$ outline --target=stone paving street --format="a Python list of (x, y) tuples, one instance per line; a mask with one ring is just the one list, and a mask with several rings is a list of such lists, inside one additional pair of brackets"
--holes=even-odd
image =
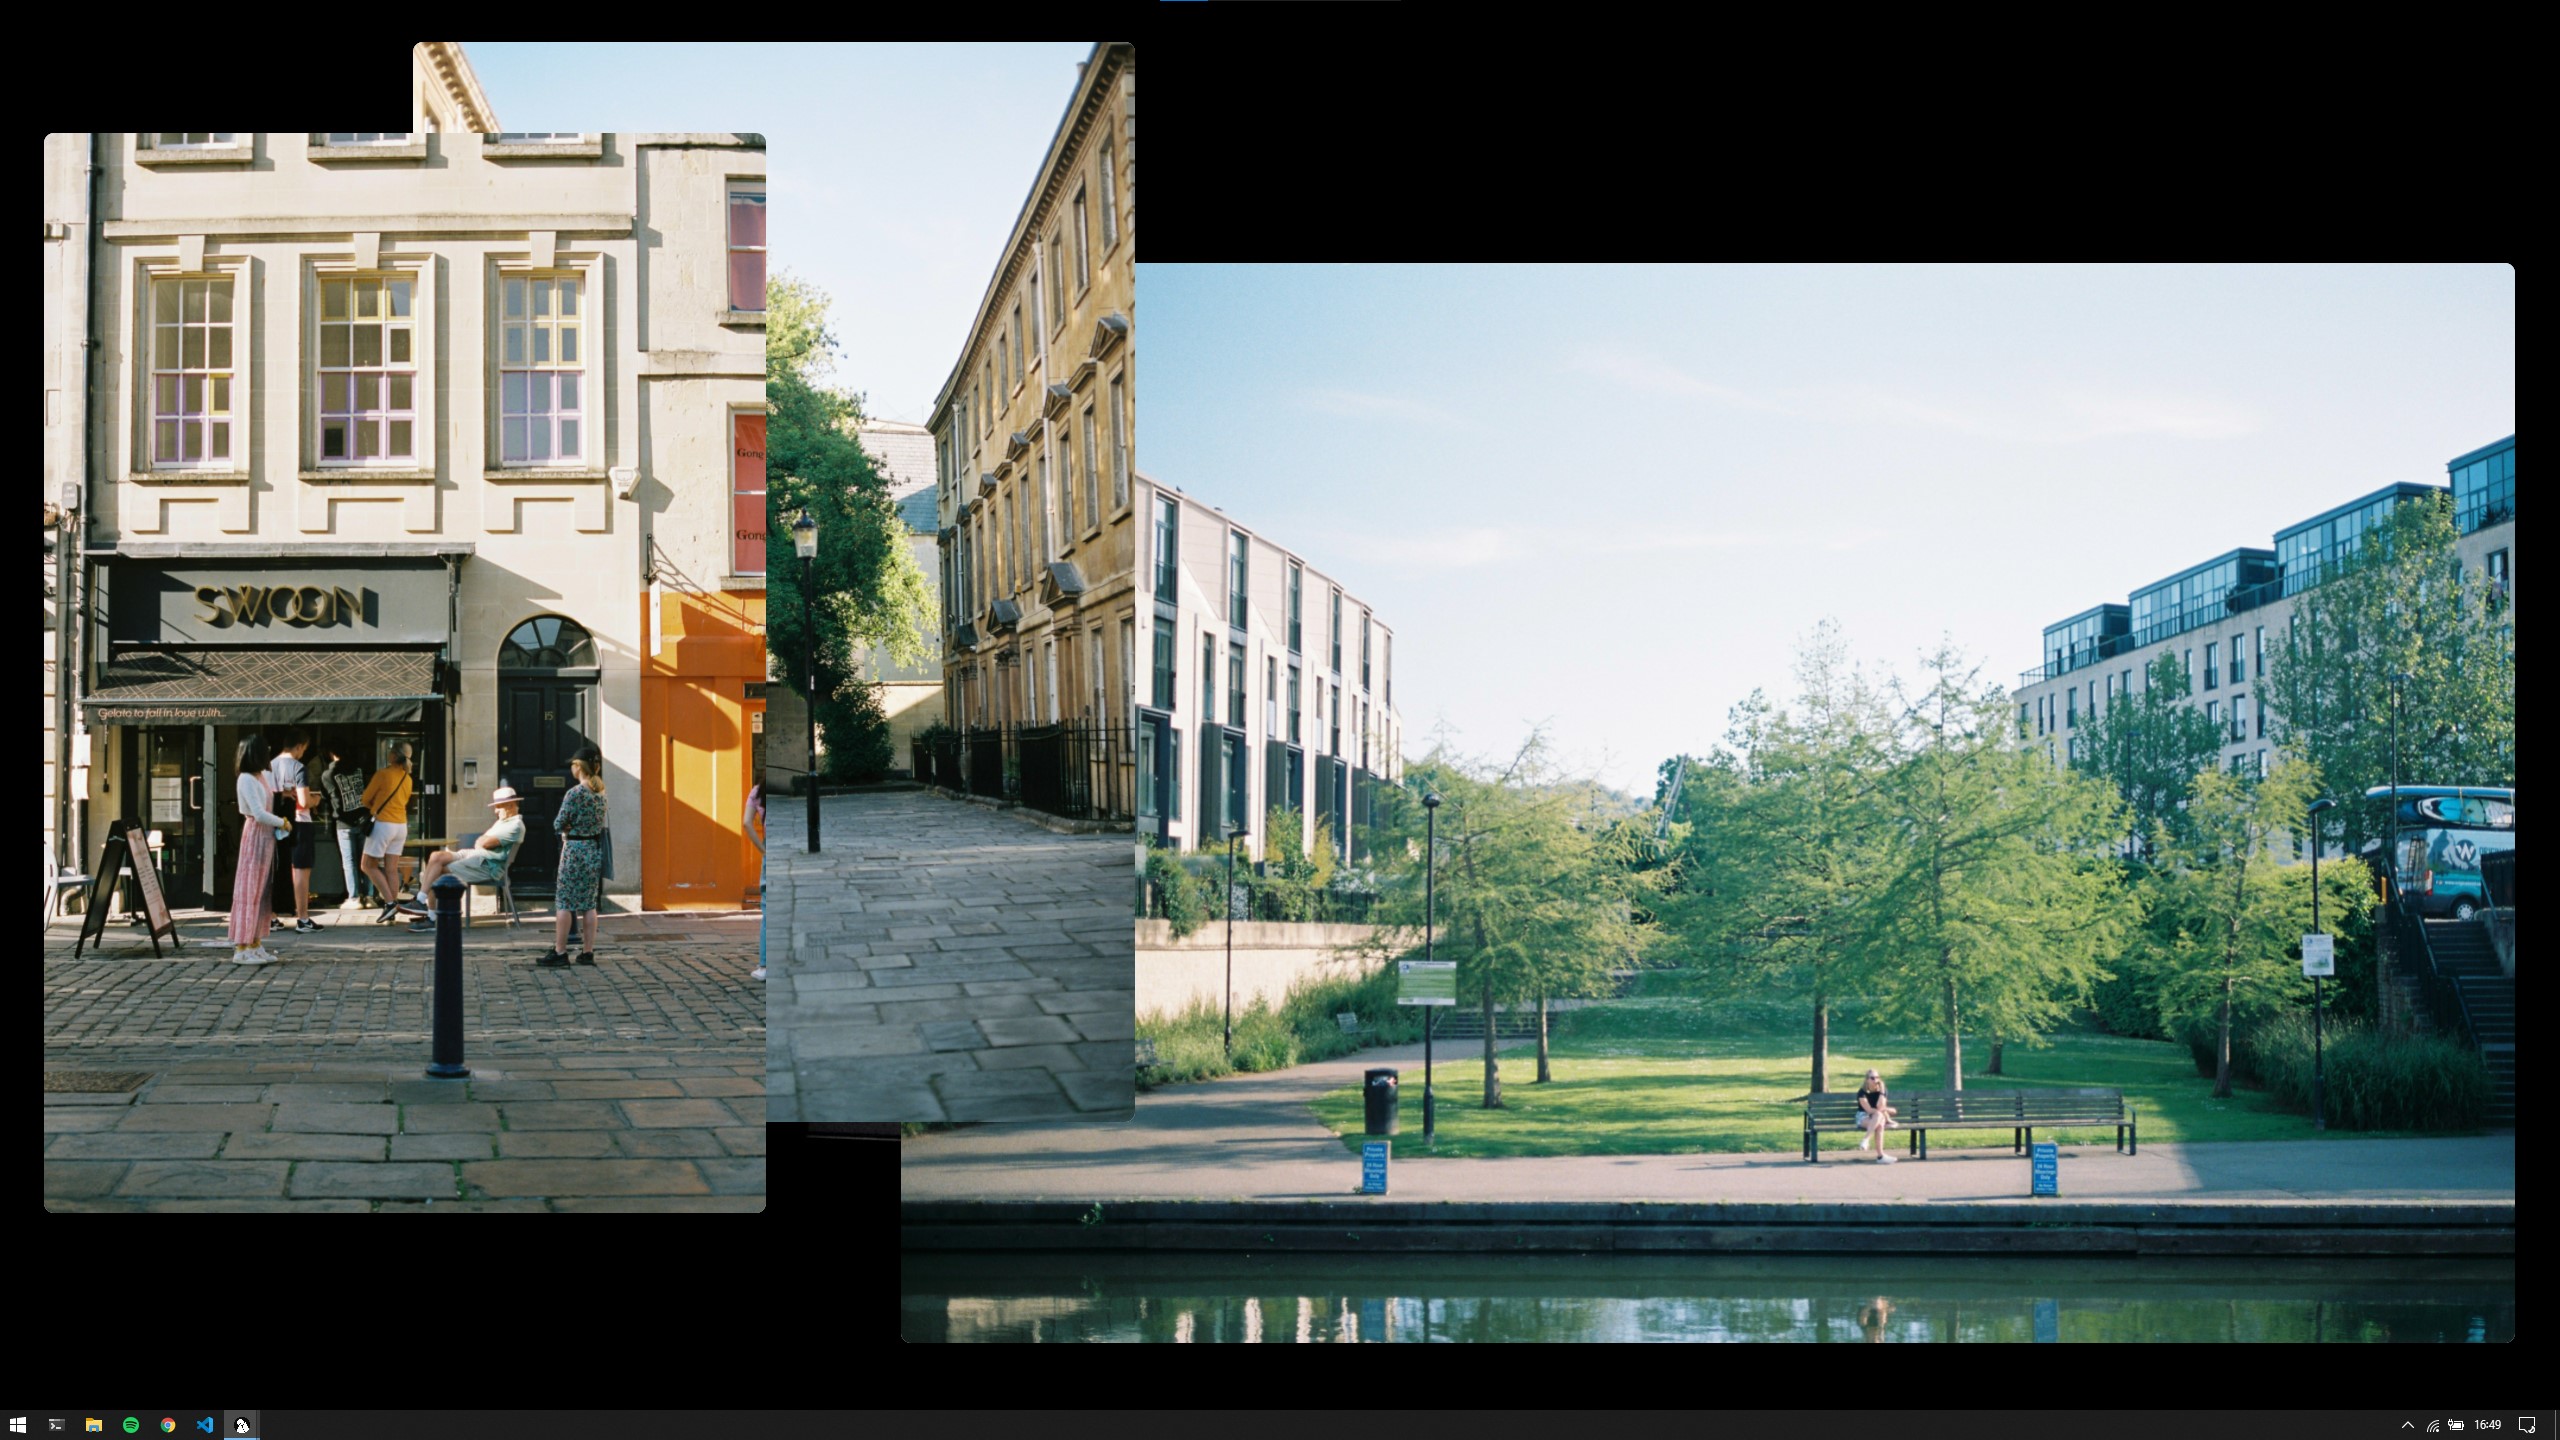
[(764, 1206), (763, 993), (752, 979), (759, 915), (604, 915), (597, 966), (549, 970), (534, 965), (550, 938), (547, 914), (516, 930), (483, 922), (465, 936), (466, 1081), (426, 1079), (433, 938), (330, 909), (320, 935), (276, 934), (277, 964), (233, 966), (218, 915), (180, 912), (185, 947), (157, 958), (135, 932), (111, 924), (105, 947), (71, 958), (76, 921), (49, 926), (44, 951), (46, 1072), (145, 1074), (136, 1091), (47, 1091), (43, 1134), (45, 1206), (52, 1210), (301, 1210), (410, 1211), (761, 1210)]
[(808, 854), (801, 800), (779, 799), (772, 810), (765, 897), (771, 919), (769, 1111), (771, 1121), (985, 1120), (1124, 1115), (1133, 1104), (1133, 860), (1129, 834), (1055, 835), (1026, 819), (924, 790), (831, 795), (822, 799), (823, 848)]

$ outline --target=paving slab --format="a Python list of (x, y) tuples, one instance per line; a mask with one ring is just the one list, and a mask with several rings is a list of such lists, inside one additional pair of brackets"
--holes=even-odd
[(487, 1133), (459, 1133), (403, 1134), (391, 1137), (389, 1159), (395, 1161), (430, 1161), (485, 1160), (493, 1157), (495, 1136)]
[(296, 1198), (359, 1197), (445, 1198), (459, 1194), (451, 1164), (395, 1163), (356, 1164), (308, 1161), (297, 1166), (291, 1177), (290, 1194)]
[(600, 1159), (596, 1160), (499, 1160), (463, 1164), (463, 1178), (475, 1195), (562, 1198), (601, 1195), (694, 1195), (710, 1193), (708, 1185), (692, 1163), (673, 1160)]
[(208, 1161), (136, 1160), (114, 1192), (117, 1196), (135, 1198), (226, 1198), (282, 1196), (290, 1161)]
[(221, 1154), (227, 1159), (259, 1159), (377, 1161), (385, 1158), (386, 1139), (378, 1134), (303, 1133), (250, 1133), (231, 1135)]
[(278, 1105), (273, 1128), (279, 1131), (289, 1131), (387, 1135), (398, 1129), (398, 1107), (390, 1104), (288, 1104)]

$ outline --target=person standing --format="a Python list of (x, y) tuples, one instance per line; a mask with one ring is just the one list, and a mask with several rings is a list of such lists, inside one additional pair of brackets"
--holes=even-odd
[[(309, 881), (315, 858), (317, 828), (312, 822), (312, 792), (304, 759), (310, 743), (307, 733), (298, 727), (286, 730), (271, 766), (269, 778), (277, 797), (290, 800), (293, 825), (290, 841), (291, 896), (296, 919), (294, 928), (300, 933), (316, 933), (320, 928), (309, 916)], [(280, 860), (278, 880), (282, 882), (284, 862)]]
[(360, 796), (360, 805), (373, 819), (363, 848), (364, 866), (375, 887), (375, 898), (382, 902), (376, 923), (388, 923), (399, 913), (396, 906), (400, 894), (397, 867), (406, 836), (406, 813), (413, 786), (409, 771), (410, 747), (404, 743), (395, 745), (384, 768), (376, 772)]
[(273, 746), (264, 736), (253, 734), (239, 742), (236, 764), (236, 795), (244, 823), (235, 875), (229, 929), (236, 964), (263, 964), (279, 958), (263, 944), (272, 911), (270, 876), (279, 838), (290, 833), (291, 823), (274, 813), (272, 787), (265, 776), (273, 756)]
[(555, 889), (555, 944), (537, 963), (554, 968), (572, 963), (566, 949), (572, 917), (583, 914), (584, 948), (575, 955), (575, 964), (595, 965), (593, 947), (599, 937), (597, 909), (607, 817), (600, 751), (592, 743), (580, 746), (570, 761), (574, 783), (563, 799), (554, 820), (562, 845)]
[[(747, 836), (757, 847), (759, 854), (759, 868), (766, 850), (765, 831), (765, 783), (760, 773), (756, 783), (751, 789), (746, 804), (743, 821)], [(767, 977), (764, 928), (760, 923), (759, 932), (759, 962), (750, 975), (752, 979), (763, 982)]]
[(340, 909), (350, 910), (362, 908), (360, 894), (371, 886), (358, 864), (357, 856), (361, 843), (362, 796), (365, 778), (360, 766), (342, 754), (334, 742), (320, 747), (328, 759), (320, 775), (320, 790), (342, 858), (342, 870), (347, 892)]

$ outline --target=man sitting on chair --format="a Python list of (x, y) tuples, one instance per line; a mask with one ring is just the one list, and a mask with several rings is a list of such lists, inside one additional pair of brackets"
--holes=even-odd
[(519, 797), (510, 785), (500, 785), (489, 804), (498, 812), (498, 820), (476, 838), (475, 846), (458, 851), (440, 849), (429, 854), (415, 899), (401, 902), (401, 908), (421, 918), (412, 921), (412, 930), (432, 930), (430, 888), (441, 875), (450, 874), (466, 884), (497, 884), (509, 856), (524, 838), (526, 826), (519, 814)]

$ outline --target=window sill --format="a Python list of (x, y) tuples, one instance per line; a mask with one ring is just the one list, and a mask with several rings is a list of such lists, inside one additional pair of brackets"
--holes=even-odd
[(314, 163), (327, 164), (377, 162), (423, 163), (428, 153), (422, 133), (405, 144), (361, 144), (329, 145), (324, 138), (316, 138), (311, 142), (308, 158)]
[(491, 140), (484, 142), (480, 153), (487, 159), (591, 160), (601, 158), (601, 143), (599, 138), (591, 138), (576, 142), (538, 142), (520, 143)]
[(154, 485), (187, 485), (191, 486), (248, 485), (250, 477), (245, 471), (189, 470), (156, 470), (130, 473), (126, 478), (127, 483)]
[(143, 148), (134, 153), (134, 163), (149, 167), (176, 166), (243, 165), (254, 160), (254, 146), (244, 145), (213, 148), (174, 150)]
[(431, 483), (437, 478), (434, 470), (348, 467), (329, 469), (306, 469), (299, 472), (299, 478), (306, 483)]
[(755, 574), (745, 575), (733, 574), (719, 577), (719, 585), (724, 592), (760, 592), (767, 588), (769, 577), (765, 574)]
[(484, 481), (491, 483), (530, 482), (605, 483), (610, 479), (609, 472), (574, 466), (549, 469), (535, 467), (493, 468), (484, 470)]
[(765, 328), (767, 312), (757, 311), (744, 311), (732, 309), (723, 313), (718, 323), (728, 326), (744, 326), (756, 328)]

